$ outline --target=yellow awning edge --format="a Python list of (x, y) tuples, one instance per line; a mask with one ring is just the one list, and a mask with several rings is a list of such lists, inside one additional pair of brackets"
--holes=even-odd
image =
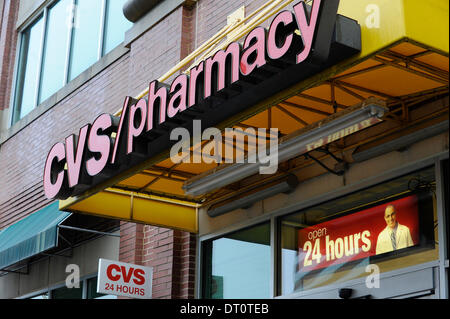
[(413, 0), (404, 0), (404, 4), (406, 32), (406, 37), (414, 42), (425, 45), (429, 49), (448, 56), (449, 52), (449, 2), (446, 0), (429, 0), (425, 1)]
[(198, 205), (188, 202), (135, 192), (121, 190), (112, 188), (108, 188), (89, 197), (80, 201), (71, 201), (69, 200), (59, 201), (59, 209), (68, 212), (82, 213), (126, 221), (164, 227), (173, 229), (177, 229), (194, 233), (198, 233)]
[(449, 4), (447, 0), (429, 0), (425, 1), (419, 0), (360, 0), (356, 1), (350, 0), (341, 0), (338, 13), (353, 19), (357, 20), (361, 27), (362, 49), (360, 55), (353, 58), (357, 60), (374, 54), (379, 51), (401, 41), (410, 41), (448, 56), (449, 50)]

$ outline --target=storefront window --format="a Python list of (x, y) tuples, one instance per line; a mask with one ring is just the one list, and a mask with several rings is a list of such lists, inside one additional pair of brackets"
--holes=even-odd
[[(447, 159), (442, 162), (443, 183), (444, 197), (444, 203), (443, 203), (445, 219), (446, 219), (446, 223), (445, 228), (447, 236), (447, 259), (449, 259), (450, 255), (450, 224), (449, 207), (450, 201), (449, 203), (450, 184), (449, 186), (450, 181), (449, 170), (449, 160)], [(450, 276), (449, 279), (450, 281)]]
[(46, 40), (44, 47), (42, 66), (42, 78), (40, 82), (41, 87), (38, 104), (45, 100), (52, 94), (61, 88), (62, 88), (65, 83), (64, 74), (67, 47), (69, 39), (69, 26), (66, 15), (67, 9), (71, 3), (69, 0), (61, 0), (49, 9), (47, 20)]
[(132, 23), (126, 19), (123, 13), (122, 9), (126, 1), (127, 0), (117, 0), (113, 1), (108, 1), (107, 4), (105, 22), (105, 34), (103, 48), (103, 54), (110, 52), (113, 48), (120, 44), (124, 39), (124, 37), (116, 36), (119, 34), (123, 34), (124, 30), (128, 30), (132, 25)]
[(22, 33), (22, 39), (20, 51), (20, 55), (18, 69), (16, 93), (15, 106), (15, 110), (13, 120), (16, 121), (29, 113), (33, 109), (37, 95), (37, 81), (39, 74), (40, 66), (39, 62), (40, 58), (40, 50), (43, 33), (43, 27), (44, 25), (42, 15), (36, 22)]
[(281, 280), (279, 290), (283, 295), (362, 277), (367, 275), (367, 265), (376, 263), (381, 273), (438, 259), (437, 229), (434, 168), (431, 167), (352, 194), (319, 205), (285, 217), (281, 218)]
[(118, 296), (97, 293), (97, 277), (92, 277), (90, 278), (84, 279), (79, 282), (79, 287), (73, 287), (69, 288), (66, 286), (60, 286), (57, 288), (51, 288), (47, 291), (28, 298), (33, 299), (116, 299)]
[(77, 76), (95, 62), (98, 58), (99, 42), (101, 21), (102, 9), (102, 5), (100, 1), (78, 0), (76, 9), (75, 22), (72, 41), (71, 59), (70, 66), (70, 80), (74, 79)]
[(50, 298), (49, 297), (48, 292), (46, 292), (32, 297), (29, 299), (41, 299), (45, 300)]
[(60, 288), (55, 289), (51, 291), (51, 299), (82, 299), (83, 297), (83, 282), (80, 282), (79, 288), (74, 288), (76, 287), (70, 288), (64, 286)]
[(17, 76), (15, 88), (14, 111), (11, 124), (15, 123), (55, 93), (70, 81), (79, 75), (106, 54), (123, 42), (125, 33), (133, 24), (124, 17), (122, 9), (126, 0), (61, 0), (52, 2), (44, 8), (34, 23), (20, 33), (20, 50), (17, 69)]
[(103, 297), (107, 296), (107, 295), (99, 293), (97, 293), (97, 282), (98, 278), (96, 277), (95, 277), (87, 280), (87, 299), (100, 299)]
[(220, 238), (209, 241), (204, 244), (204, 274), (203, 297), (213, 299), (242, 298), (270, 298), (271, 265), (270, 232), (270, 224), (266, 223), (257, 226), (233, 233)]

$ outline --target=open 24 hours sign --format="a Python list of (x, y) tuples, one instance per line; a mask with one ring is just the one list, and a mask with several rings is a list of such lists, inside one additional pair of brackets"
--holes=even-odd
[(153, 268), (104, 259), (100, 258), (99, 261), (98, 273), (97, 292), (98, 293), (136, 298), (147, 299), (151, 298), (152, 294), (152, 276)]
[(418, 198), (415, 194), (397, 200), (373, 207), (319, 224), (299, 230), (298, 236), (299, 258), (298, 271), (307, 272), (364, 258), (414, 246), (419, 244)]

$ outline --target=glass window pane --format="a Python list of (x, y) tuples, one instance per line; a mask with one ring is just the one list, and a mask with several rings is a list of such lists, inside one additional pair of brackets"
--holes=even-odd
[(370, 264), (377, 264), (381, 273), (438, 259), (436, 203), (434, 193), (435, 184), (434, 167), (430, 167), (357, 192), (304, 210), (295, 214), (286, 216), (281, 219), (281, 282), (280, 293), (284, 295), (367, 276), (366, 267)]
[(65, 80), (64, 78), (66, 66), (66, 56), (70, 27), (71, 6), (72, 0), (61, 0), (49, 10), (48, 15), (46, 36), (43, 59), (43, 63), (39, 103), (45, 100), (58, 90), (64, 85)]
[(82, 299), (83, 283), (81, 280), (79, 288), (69, 288), (65, 287), (65, 286), (51, 291), (51, 299)]
[(102, 0), (78, 0), (77, 3), (75, 20), (72, 39), (71, 58), (69, 77), (70, 80), (72, 80), (98, 60), (98, 56), (100, 41), (100, 28), (102, 13)]
[(50, 299), (48, 298), (48, 294), (47, 292), (30, 298), (31, 299)]
[(122, 42), (123, 42), (125, 33), (131, 26), (133, 23), (126, 19), (123, 13), (123, 6), (127, 0), (108, 0), (105, 21), (105, 32), (103, 54), (106, 54)]
[(22, 33), (22, 40), (20, 52), (15, 100), (14, 123), (30, 112), (35, 107), (39, 72), (40, 72), (40, 65), (41, 47), (43, 31), (43, 20), (42, 16), (37, 22)]
[(204, 298), (220, 299), (241, 298), (270, 298), (271, 263), (270, 260), (270, 224), (267, 223), (240, 231), (206, 243), (205, 248), (205, 275)]
[[(446, 217), (446, 225), (445, 227), (446, 231), (446, 235), (447, 234), (450, 234), (450, 226), (449, 203), (450, 205), (449, 196), (450, 192), (449, 169), (449, 160), (447, 159), (442, 162), (442, 172), (444, 196), (443, 200), (444, 214)], [(450, 236), (448, 235), (447, 236), (447, 256), (450, 256)], [(450, 275), (448, 278), (450, 282)]]
[(103, 294), (97, 293), (97, 277), (86, 280), (88, 281), (87, 282), (87, 299), (97, 299), (103, 296), (106, 296)]
[(117, 296), (113, 295), (112, 295), (97, 293), (97, 284), (98, 278), (96, 277), (87, 280), (87, 299), (117, 299)]

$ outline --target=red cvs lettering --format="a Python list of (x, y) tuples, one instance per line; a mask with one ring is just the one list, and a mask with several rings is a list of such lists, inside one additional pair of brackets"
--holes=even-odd
[(145, 282), (145, 270), (131, 267), (128, 269), (124, 266), (120, 266), (116, 264), (112, 264), (107, 267), (106, 272), (107, 277), (112, 281), (117, 281), (122, 278), (125, 283), (129, 283), (131, 278), (136, 285), (143, 285)]

